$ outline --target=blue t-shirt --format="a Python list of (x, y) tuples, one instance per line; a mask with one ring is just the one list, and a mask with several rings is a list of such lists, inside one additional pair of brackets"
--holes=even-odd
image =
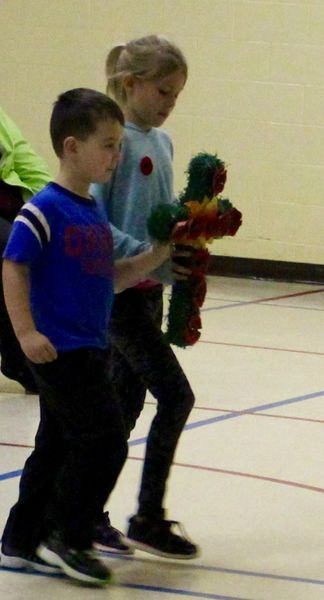
[(108, 328), (113, 298), (113, 280), (112, 237), (108, 220), (103, 210), (95, 201), (80, 197), (55, 183), (50, 183), (30, 201), (26, 203), (15, 220), (3, 257), (12, 261), (29, 265), (31, 289), (30, 293), (32, 314), (38, 331), (47, 336), (59, 352), (90, 346), (105, 348), (108, 342)]

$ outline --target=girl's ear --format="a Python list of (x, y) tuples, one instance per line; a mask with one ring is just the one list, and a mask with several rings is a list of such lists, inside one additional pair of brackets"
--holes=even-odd
[(132, 92), (133, 89), (137, 78), (132, 74), (127, 74), (123, 79), (123, 86), (125, 90), (126, 94)]

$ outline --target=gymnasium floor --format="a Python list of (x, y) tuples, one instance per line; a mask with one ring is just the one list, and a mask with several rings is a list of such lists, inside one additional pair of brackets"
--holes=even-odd
[[(98, 598), (113, 600), (175, 600), (179, 597), (236, 600), (321, 600), (324, 596), (324, 287), (300, 283), (296, 284), (228, 278), (210, 278), (203, 313), (203, 332), (201, 340), (194, 348), (176, 351), (196, 393), (196, 405), (180, 441), (170, 481), (167, 502), (169, 518), (183, 521), (189, 535), (201, 546), (201, 556), (193, 561), (164, 560), (139, 552), (129, 558), (115, 558), (107, 554), (102, 556), (115, 572), (115, 584), (105, 589), (93, 589), (81, 587), (62, 576), (49, 576), (0, 570), (0, 598), (11, 600), (78, 600)], [(18, 385), (0, 378), (0, 526), (1, 532), (10, 507), (16, 499), (20, 471), (32, 445), (38, 417), (37, 397), (23, 395)], [(109, 504), (113, 524), (124, 530), (127, 518), (134, 512), (147, 430), (154, 413), (154, 401), (148, 396), (144, 412), (132, 436), (128, 461)]]

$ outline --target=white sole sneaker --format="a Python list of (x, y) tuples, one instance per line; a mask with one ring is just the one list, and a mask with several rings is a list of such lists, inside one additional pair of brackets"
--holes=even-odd
[(61, 569), (56, 566), (41, 562), (36, 555), (34, 559), (32, 558), (26, 558), (17, 556), (13, 556), (7, 555), (1, 552), (0, 561), (0, 565), (5, 568), (19, 570), (24, 570), (31, 569), (38, 572), (49, 574), (53, 574), (62, 573)]
[(133, 555), (135, 551), (134, 548), (128, 547), (128, 549), (122, 550), (115, 547), (105, 546), (105, 545), (98, 542), (93, 542), (93, 546), (96, 550), (113, 554), (120, 556), (126, 556)]
[(109, 583), (112, 583), (112, 575), (107, 576), (107, 579), (102, 579), (90, 576), (75, 569), (64, 561), (58, 554), (51, 550), (45, 545), (41, 544), (37, 549), (37, 555), (44, 561), (50, 564), (60, 568), (66, 575), (81, 582), (82, 582), (97, 586), (103, 586)]
[(198, 558), (199, 554), (198, 550), (195, 554), (190, 555), (178, 554), (170, 553), (163, 551), (141, 542), (137, 541), (134, 539), (123, 536), (123, 542), (125, 543), (135, 550), (135, 549), (140, 550), (147, 553), (170, 559), (188, 560)]

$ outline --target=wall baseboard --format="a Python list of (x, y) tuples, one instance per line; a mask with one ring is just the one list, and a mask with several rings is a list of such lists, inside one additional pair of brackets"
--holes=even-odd
[(307, 283), (324, 284), (324, 265), (318, 264), (300, 263), (261, 259), (234, 257), (211, 255), (209, 274), (233, 277), (255, 278)]

